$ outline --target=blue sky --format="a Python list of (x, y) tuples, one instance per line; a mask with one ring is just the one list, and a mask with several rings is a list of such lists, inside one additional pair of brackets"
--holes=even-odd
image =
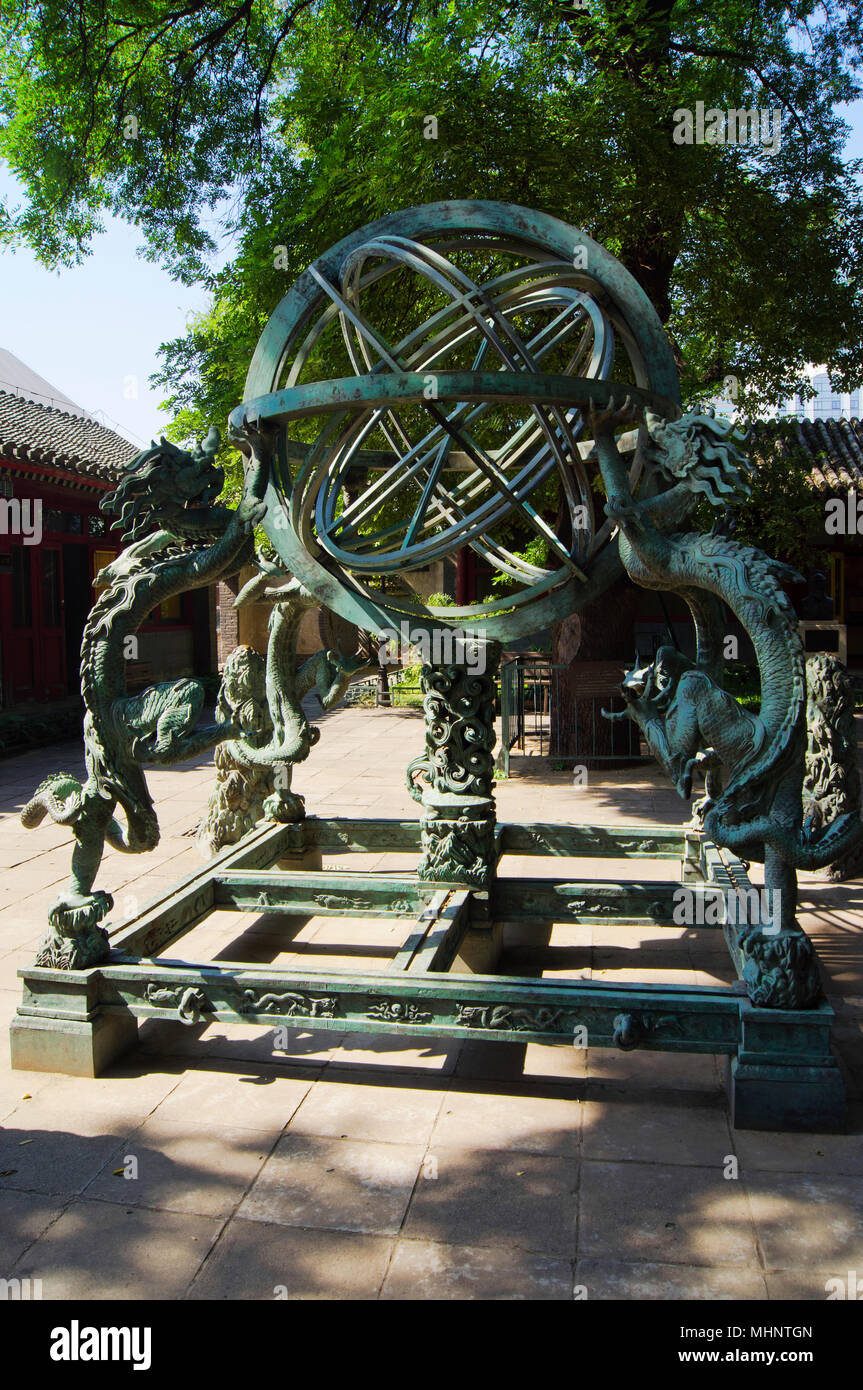
[[(92, 245), (92, 254), (78, 267), (52, 272), (41, 266), (27, 249), (0, 253), (0, 343), (86, 410), (101, 411), (135, 443), (145, 444), (167, 419), (159, 410), (160, 393), (151, 388), (147, 379), (158, 366), (157, 351), (160, 344), (184, 333), (189, 316), (206, 306), (205, 292), (176, 283), (161, 268), (141, 259), (137, 253), (141, 239), (137, 230), (114, 218)], [(7, 169), (0, 167), (0, 191), (14, 203), (16, 185)]]
[[(168, 421), (159, 408), (161, 393), (151, 388), (147, 379), (158, 366), (158, 345), (183, 334), (190, 316), (206, 306), (204, 291), (172, 281), (166, 272), (138, 256), (139, 237), (135, 229), (113, 219), (94, 243), (91, 254), (81, 266), (52, 273), (39, 265), (27, 250), (0, 253), (0, 343), (86, 410), (101, 413), (133, 442), (144, 446)], [(863, 158), (863, 100), (848, 107), (845, 114), (852, 131), (846, 147), (847, 158)], [(15, 184), (7, 170), (0, 166), (0, 192), (14, 200)]]

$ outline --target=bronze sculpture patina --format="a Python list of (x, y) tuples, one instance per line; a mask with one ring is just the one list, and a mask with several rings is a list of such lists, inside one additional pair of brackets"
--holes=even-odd
[[(436, 204), (392, 215), (344, 239), (299, 277), (265, 327), (229, 428), (246, 461), (242, 499), (235, 512), (219, 507), (214, 435), (191, 455), (167, 446), (140, 457), (116, 494), (128, 547), (103, 576), (108, 585), (91, 614), (82, 659), (88, 780), (83, 788), (61, 774), (41, 786), (23, 814), (27, 825), (49, 813), (75, 828), (74, 880), (55, 908), (12, 1033), (16, 1064), (94, 1073), (133, 1038), (138, 1017), (174, 1017), (181, 1021), (314, 1019), (316, 1028), (567, 1042), (583, 1034), (592, 1046), (720, 1052), (730, 1056), (734, 1123), (751, 1127), (830, 1128), (842, 1123), (844, 1092), (829, 1043), (831, 1011), (820, 989), (814, 952), (795, 919), (797, 868), (846, 862), (860, 852), (859, 791), (844, 733), (829, 722), (843, 695), (841, 672), (807, 666), (783, 585), (791, 573), (758, 550), (691, 525), (699, 497), (725, 510), (746, 486), (743, 441), (712, 415), (683, 414), (669, 342), (647, 298), (616, 260), (583, 233), (543, 214), (491, 202)], [(501, 646), (597, 601), (624, 569), (637, 584), (678, 592), (690, 606), (698, 640), (693, 661), (668, 648), (624, 680), (625, 710), (684, 797), (701, 774), (706, 786), (690, 828), (497, 824), (493, 791), (495, 673)], [(300, 702), (313, 687), (331, 708), (367, 658), (325, 651), (297, 669), (296, 635), (303, 612), (319, 603), (371, 634), (405, 630), (438, 653), (423, 666), (426, 748), (408, 768), (408, 787), (422, 809), (421, 823), (308, 817), (290, 778), (318, 738)], [(627, 986), (495, 976), (503, 920), (671, 924), (681, 893), (721, 900), (719, 921), (742, 983), (737, 989)], [(128, 698), (122, 678), (122, 644), (157, 600), (237, 570), (254, 558), (258, 570), (237, 601), (265, 601), (271, 609), (267, 660), (243, 648), (227, 664), (214, 727), (194, 730), (201, 701), (193, 682), (174, 682)], [(390, 966), (364, 975), (158, 960), (161, 951), (218, 906), (252, 912), (406, 919), (408, 935)], [(159, 832), (141, 768), (215, 745), (219, 780), (199, 837), (216, 858), (123, 926), (102, 925), (111, 901), (93, 885), (105, 842), (132, 851), (153, 847)], [(677, 880), (615, 883), (498, 877), (506, 853), (678, 860)], [(432, 607), (403, 578), (467, 545), (508, 582), (505, 590), (472, 605)], [(726, 606), (752, 638), (763, 680), (761, 713), (747, 712), (721, 688)], [(314, 858), (329, 848), (418, 852), (414, 874), (321, 871)], [(741, 923), (731, 910), (752, 861), (764, 863), (768, 910)], [(277, 558), (252, 557), (251, 529), (260, 521)], [(385, 327), (392, 296), (401, 306), (397, 339)]]
[[(94, 965), (108, 956), (107, 937), (98, 924), (112, 906), (110, 895), (93, 887), (106, 842), (116, 849), (132, 853), (152, 850), (160, 840), (158, 822), (143, 772), (144, 764), (170, 764), (193, 756), (239, 728), (232, 722), (196, 731), (195, 726), (205, 700), (202, 686), (191, 680), (162, 683), (132, 697), (126, 693), (127, 663), (137, 629), (155, 606), (176, 595), (211, 583), (252, 556), (251, 531), (263, 515), (262, 486), (266, 481), (258, 467), (249, 468), (243, 499), (234, 512), (216, 503), (224, 483), (224, 472), (213, 463), (221, 438), (214, 428), (202, 445), (189, 453), (164, 440), (135, 458), (102, 509), (119, 511), (125, 549), (97, 578), (103, 590), (86, 622), (81, 653), (81, 685), (85, 708), (84, 739), (87, 780), (83, 786), (68, 774), (56, 773), (41, 784), (21, 815), (26, 828), (37, 826), (47, 813), (58, 823), (71, 825), (76, 840), (70, 883), (50, 911), (50, 930), (37, 955), (38, 964), (73, 969)], [(114, 818), (119, 805), (126, 825)]]
[(325, 711), (339, 703), (354, 677), (371, 669), (363, 656), (345, 658), (342, 653), (323, 649), (297, 666), (297, 641), (302, 614), (318, 604), (313, 595), (282, 569), (258, 555), (259, 572), (242, 588), (234, 606), (257, 602), (271, 605), (266, 660), (246, 648), (237, 648), (225, 664), (217, 709), (236, 716), (248, 708), (256, 733), (250, 736), (245, 719), (239, 720), (243, 736), (219, 744), (215, 753), (217, 784), (198, 832), (198, 844), (210, 855), (240, 840), (262, 816), (283, 823), (299, 821), (305, 814), (303, 798), (290, 789), (294, 765), (305, 758), (319, 738), (319, 730), (308, 722), (301, 701), (315, 689)]
[[(858, 807), (841, 808), (832, 823), (804, 822), (803, 789), (806, 745), (806, 659), (793, 608), (781, 584), (800, 577), (757, 550), (720, 535), (677, 530), (688, 521), (700, 492), (716, 507), (725, 507), (746, 487), (739, 439), (711, 417), (686, 416), (674, 423), (647, 416), (648, 454), (674, 486), (656, 498), (636, 502), (614, 442), (613, 424), (631, 413), (624, 409), (593, 416), (594, 438), (608, 497), (607, 512), (620, 526), (620, 555), (631, 579), (647, 587), (677, 591), (690, 605), (699, 644), (694, 662), (665, 646), (649, 669), (631, 673), (623, 685), (627, 715), (640, 725), (649, 747), (683, 796), (690, 796), (694, 771), (704, 767), (709, 779), (708, 794), (699, 806), (705, 836), (744, 858), (765, 863), (765, 882), (772, 895), (768, 920), (743, 926), (737, 940), (745, 961), (743, 978), (754, 1003), (783, 1008), (807, 1007), (819, 996), (820, 983), (811, 943), (796, 923), (796, 870), (823, 868), (860, 848), (863, 832)], [(726, 626), (718, 599), (737, 617), (753, 643), (761, 675), (762, 701), (759, 715), (745, 710), (721, 685), (723, 638)]]

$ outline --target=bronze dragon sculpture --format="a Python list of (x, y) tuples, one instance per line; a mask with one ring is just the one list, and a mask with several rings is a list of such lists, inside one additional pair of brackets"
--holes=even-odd
[[(188, 452), (164, 440), (134, 458), (114, 492), (102, 502), (103, 510), (116, 512), (126, 547), (97, 577), (102, 590), (86, 621), (81, 650), (81, 686), (84, 703), (85, 783), (61, 771), (44, 780), (20, 815), (25, 828), (36, 827), (48, 814), (58, 823), (71, 826), (75, 837), (70, 883), (49, 912), (50, 930), (37, 955), (38, 964), (70, 969), (99, 963), (108, 953), (107, 937), (98, 924), (113, 905), (109, 893), (92, 889), (106, 844), (132, 854), (155, 848), (160, 832), (142, 764), (168, 765), (191, 757), (241, 729), (233, 721), (195, 729), (204, 700), (204, 688), (194, 680), (165, 681), (131, 697), (126, 688), (127, 660), (136, 653), (135, 632), (151, 611), (174, 595), (208, 585), (253, 557), (252, 531), (265, 512), (263, 497), (268, 479), (268, 454), (262, 438), (249, 428), (239, 444), (246, 457), (243, 495), (235, 511), (215, 503), (224, 483), (224, 473), (214, 462), (221, 438), (212, 429), (203, 444)], [(114, 817), (119, 806), (125, 823)]]
[(212, 855), (225, 845), (237, 842), (262, 817), (288, 823), (303, 819), (305, 812), (303, 798), (291, 789), (293, 765), (304, 760), (320, 736), (320, 730), (307, 719), (301, 703), (310, 692), (316, 689), (324, 711), (333, 708), (343, 697), (349, 685), (361, 672), (375, 670), (361, 654), (346, 658), (342, 653), (322, 649), (297, 666), (297, 639), (303, 614), (318, 602), (300, 582), (258, 554), (258, 572), (244, 586), (234, 603), (237, 608), (253, 602), (271, 604), (266, 658), (246, 647), (237, 648), (226, 661), (216, 712), (227, 720), (243, 711), (243, 736), (221, 742), (215, 753), (217, 784), (198, 832), (198, 845), (204, 855)]
[[(747, 859), (765, 863), (765, 883), (776, 905), (771, 922), (741, 933), (740, 946), (747, 958), (746, 982), (755, 1003), (801, 1007), (813, 1002), (820, 990), (809, 941), (796, 925), (796, 869), (818, 869), (860, 849), (863, 833), (858, 807), (844, 810), (829, 824), (804, 817), (803, 784), (806, 770), (807, 706), (806, 661), (794, 611), (783, 585), (799, 576), (758, 550), (723, 535), (686, 530), (700, 494), (721, 509), (748, 490), (739, 434), (712, 415), (689, 414), (673, 423), (646, 412), (640, 443), (646, 465), (672, 486), (651, 496), (647, 487), (636, 500), (614, 439), (617, 425), (632, 422), (635, 414), (628, 403), (593, 415), (596, 454), (607, 495), (606, 513), (618, 524), (620, 556), (631, 579), (647, 588), (673, 590), (687, 602), (695, 622), (697, 648), (694, 662), (669, 646), (660, 649), (651, 665), (629, 672), (622, 687), (627, 709), (617, 717), (633, 719), (682, 796), (690, 797), (694, 773), (706, 773), (706, 795), (698, 808), (706, 837)], [(760, 715), (746, 710), (721, 687), (726, 605), (752, 639), (763, 689)]]
[[(218, 503), (225, 474), (214, 462), (221, 438), (214, 428), (202, 444), (188, 452), (164, 440), (134, 458), (115, 490), (101, 504), (114, 514), (126, 548), (97, 576), (100, 593), (85, 624), (81, 654), (86, 781), (60, 771), (43, 781), (21, 813), (23, 826), (33, 829), (49, 814), (56, 823), (71, 826), (75, 839), (70, 882), (49, 912), (49, 931), (38, 952), (37, 965), (74, 970), (100, 963), (108, 956), (108, 937), (100, 924), (113, 905), (110, 894), (93, 888), (106, 846), (128, 853), (147, 852), (159, 844), (159, 825), (144, 773), (145, 766), (175, 764), (216, 745), (217, 783), (197, 843), (209, 853), (237, 840), (263, 815), (288, 822), (303, 818), (303, 800), (290, 789), (292, 766), (306, 757), (320, 734), (303, 713), (302, 699), (317, 686), (324, 709), (336, 704), (365, 660), (322, 650), (297, 669), (296, 648), (301, 616), (318, 601), (300, 584), (256, 553), (252, 533), (265, 514), (271, 439), (247, 422), (235, 440), (245, 458), (243, 494), (235, 510)], [(130, 696), (126, 682), (128, 661), (137, 654), (135, 632), (155, 607), (173, 596), (208, 585), (248, 564), (259, 571), (238, 596), (237, 604), (258, 600), (272, 603), (267, 659), (241, 647), (227, 661), (213, 725), (196, 727), (206, 698), (203, 686), (193, 679), (166, 681)]]

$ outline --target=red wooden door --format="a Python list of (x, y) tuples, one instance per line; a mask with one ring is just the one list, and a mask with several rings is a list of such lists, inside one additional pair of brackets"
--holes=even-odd
[(13, 542), (11, 550), (12, 584), (12, 604), (11, 625), (8, 631), (5, 656), (5, 677), (10, 700), (13, 705), (37, 698), (36, 645), (34, 630), (35, 578), (34, 548)]
[(65, 647), (63, 607), (62, 558), (60, 548), (45, 545), (29, 546), (19, 543), (12, 546), (12, 604), (11, 625), (7, 630), (7, 644), (5, 681), (13, 704), (34, 700), (43, 701), (60, 698), (66, 694)]
[(60, 698), (67, 693), (65, 650), (65, 639), (62, 556), (61, 548), (43, 545), (39, 547), (41, 589), (39, 611), (39, 677), (42, 693), (40, 698), (47, 700)]

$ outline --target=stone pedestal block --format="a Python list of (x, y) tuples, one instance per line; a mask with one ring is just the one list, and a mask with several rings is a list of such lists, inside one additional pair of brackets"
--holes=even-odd
[(743, 1063), (736, 1057), (729, 1059), (729, 1091), (731, 1102), (731, 1122), (734, 1129), (836, 1133), (844, 1132), (846, 1127), (846, 1106), (845, 1089), (838, 1066), (777, 1066)]
[(113, 1061), (136, 1044), (138, 1030), (137, 1019), (131, 1014), (100, 1013), (90, 1022), (45, 1017), (15, 1016), (10, 1027), (11, 1063), (13, 1069), (43, 1071), (90, 1077), (96, 1077), (106, 1070)]

